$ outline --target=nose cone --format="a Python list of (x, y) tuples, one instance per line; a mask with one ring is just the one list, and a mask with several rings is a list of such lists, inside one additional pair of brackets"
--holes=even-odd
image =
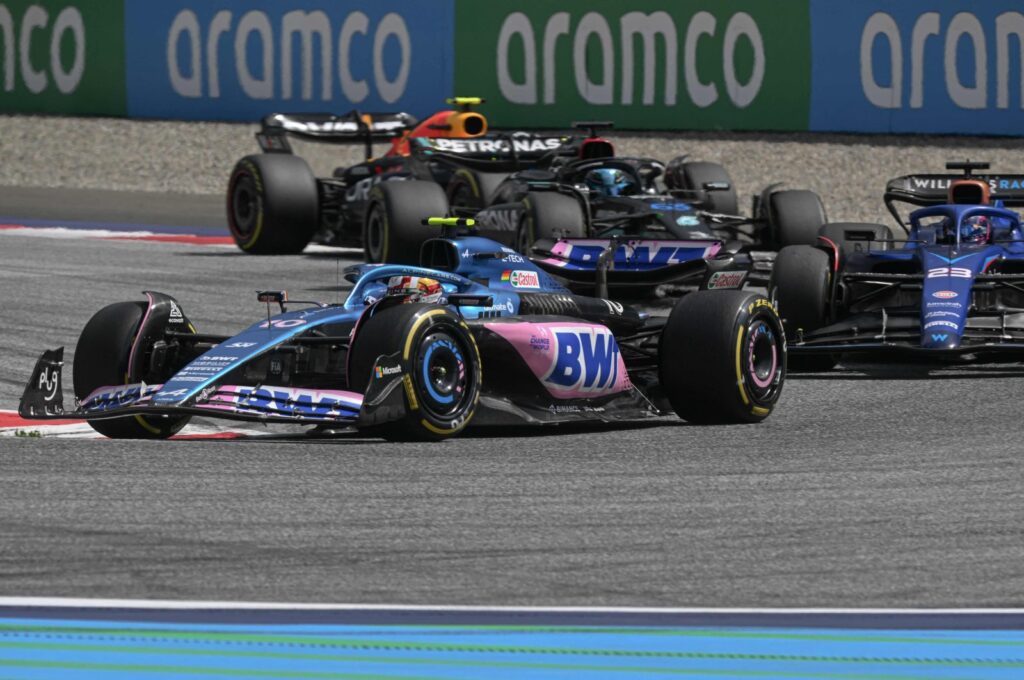
[(923, 333), (921, 346), (927, 349), (934, 349), (938, 350), (947, 349), (953, 349), (959, 347), (961, 340), (961, 335), (951, 329), (934, 330), (930, 329)]

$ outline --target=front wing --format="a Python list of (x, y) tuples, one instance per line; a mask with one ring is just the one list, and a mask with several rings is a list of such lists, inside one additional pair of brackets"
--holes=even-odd
[(101, 387), (82, 399), (73, 411), (65, 411), (62, 384), (63, 349), (45, 351), (38, 361), (20, 402), (19, 413), (23, 418), (40, 420), (76, 418), (96, 420), (136, 415), (169, 417), (187, 415), (269, 423), (346, 426), (356, 424), (360, 419), (365, 396), (354, 392), (273, 386), (215, 385), (203, 391), (194, 399), (183, 402), (173, 402), (175, 394), (162, 392), (163, 385), (140, 383)]
[(983, 313), (969, 317), (959, 346), (950, 348), (933, 348), (921, 346), (921, 328), (918, 311), (888, 313), (868, 312), (853, 315), (823, 328), (807, 333), (798, 332), (797, 337), (788, 343), (787, 348), (792, 355), (831, 354), (897, 354), (927, 357), (949, 356), (954, 357), (978, 354), (1024, 354), (1024, 314)]

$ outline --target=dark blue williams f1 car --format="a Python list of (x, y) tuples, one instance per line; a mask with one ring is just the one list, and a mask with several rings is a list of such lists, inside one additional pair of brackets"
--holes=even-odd
[(118, 302), (102, 309), (87, 323), (78, 341), (73, 368), (76, 408), (65, 413), (61, 383), (63, 349), (46, 351), (37, 363), (18, 410), (24, 418), (84, 417), (99, 432), (113, 438), (167, 438), (181, 429), (193, 415), (314, 426), (322, 433), (352, 427), (393, 439), (441, 439), (457, 434), (470, 424), (535, 424), (585, 420), (612, 421), (646, 418), (670, 409), (691, 422), (757, 422), (768, 416), (780, 395), (785, 375), (785, 343), (780, 322), (768, 298), (745, 291), (706, 291), (682, 298), (668, 317), (650, 318), (618, 302), (572, 294), (539, 268), (501, 244), (457, 230), (472, 220), (438, 217), (448, 234), (425, 242), (421, 266), (357, 264), (345, 273), (354, 286), (343, 305), (288, 301), (284, 292), (260, 292), (268, 314), (232, 338), (199, 334), (176, 299), (150, 291), (145, 302)]
[[(789, 343), (791, 367), (827, 371), (846, 353), (899, 353), (934, 359), (973, 359), (982, 354), (991, 359), (1024, 359), (1024, 236), (1019, 215), (1005, 206), (1024, 206), (1024, 176), (972, 174), (988, 168), (988, 163), (947, 163), (947, 169), (964, 171), (962, 175), (923, 175), (902, 177), (889, 181), (885, 196), (887, 207), (907, 233), (907, 241), (895, 241), (886, 225), (836, 224), (823, 226), (818, 246), (795, 246), (783, 249), (776, 260), (769, 288), (784, 322)], [(924, 206), (909, 213), (909, 225), (902, 217), (896, 203)]]

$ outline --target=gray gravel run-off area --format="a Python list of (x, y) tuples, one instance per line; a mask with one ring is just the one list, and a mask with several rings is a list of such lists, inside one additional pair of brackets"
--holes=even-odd
[[(890, 177), (917, 172), (942, 172), (946, 160), (988, 160), (996, 171), (1024, 172), (1020, 159), (1024, 138), (847, 135), (814, 133), (702, 132), (660, 133), (611, 132), (620, 154), (650, 156), (666, 161), (680, 153), (727, 166), (745, 206), (749, 197), (771, 182), (783, 182), (793, 188), (809, 188), (823, 196), (832, 221), (890, 221), (880, 199), (884, 183)], [(103, 189), (222, 194), (234, 163), (244, 155), (259, 152), (253, 137), (256, 124), (143, 121), (103, 118), (71, 118), (28, 116), (0, 116), (0, 185), (15, 186), (97, 188)], [(317, 174), (328, 175), (333, 168), (361, 161), (361, 147), (314, 145), (296, 142), (296, 151), (308, 159)]]

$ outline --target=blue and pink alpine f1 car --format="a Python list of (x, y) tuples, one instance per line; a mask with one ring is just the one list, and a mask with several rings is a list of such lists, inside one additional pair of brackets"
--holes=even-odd
[[(884, 200), (907, 235), (906, 241), (895, 241), (886, 225), (858, 224), (829, 224), (822, 228), (819, 246), (795, 246), (783, 249), (776, 260), (769, 288), (786, 326), (792, 366), (822, 370), (831, 368), (844, 353), (899, 353), (935, 358), (1008, 357), (1018, 361), (1024, 353), (1024, 231), (1018, 214), (1004, 206), (1024, 206), (1024, 176), (976, 175), (972, 172), (989, 168), (987, 163), (947, 163), (947, 169), (964, 171), (962, 175), (919, 175), (896, 178), (888, 183)], [(910, 212), (907, 226), (896, 204), (925, 206)]]
[(437, 218), (448, 234), (425, 242), (421, 265), (355, 265), (346, 274), (355, 285), (344, 304), (290, 301), (280, 290), (259, 293), (268, 314), (231, 338), (198, 333), (175, 298), (149, 291), (146, 302), (118, 302), (102, 309), (84, 326), (72, 364), (76, 407), (65, 413), (61, 385), (63, 349), (47, 351), (38, 361), (19, 408), (23, 418), (83, 417), (101, 434), (122, 438), (163, 438), (178, 432), (193, 415), (314, 426), (323, 431), (353, 427), (395, 438), (442, 438), (457, 434), (470, 424), (552, 423), (583, 420), (611, 421), (647, 418), (670, 408), (691, 422), (757, 422), (768, 416), (778, 399), (785, 377), (785, 344), (780, 320), (766, 297), (740, 290), (702, 292), (680, 299), (668, 317), (651, 318), (613, 300), (574, 295), (525, 258), (498, 243), (460, 230), (473, 220)]

